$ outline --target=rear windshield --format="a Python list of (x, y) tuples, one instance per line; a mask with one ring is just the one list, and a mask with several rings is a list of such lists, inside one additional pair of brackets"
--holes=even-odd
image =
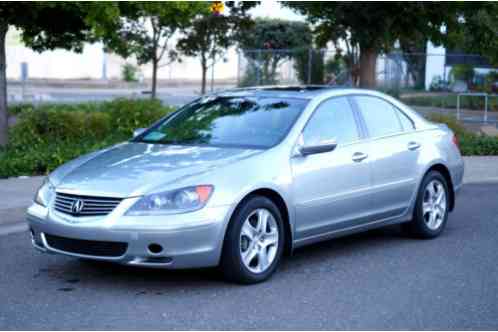
[(133, 141), (137, 142), (169, 144), (205, 145), (262, 148), (268, 148), (277, 144), (285, 137), (309, 101), (303, 99), (264, 97), (207, 97), (186, 106), (176, 114), (151, 128)]

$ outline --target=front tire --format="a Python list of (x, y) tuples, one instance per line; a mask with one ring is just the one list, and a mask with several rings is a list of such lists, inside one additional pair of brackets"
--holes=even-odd
[(283, 220), (280, 212), (276, 205), (268, 198), (261, 196), (251, 196), (238, 207), (231, 219), (224, 242), (221, 264), (222, 272), (227, 280), (240, 283), (249, 284), (261, 282), (269, 278), (275, 271), (282, 257), (284, 246), (284, 233)]
[(450, 199), (447, 181), (442, 174), (436, 171), (430, 171), (424, 178), (420, 187), (417, 197), (413, 220), (404, 225), (404, 229), (411, 235), (421, 238), (433, 238), (439, 236), (443, 231), (446, 225), (449, 211), (449, 199)]

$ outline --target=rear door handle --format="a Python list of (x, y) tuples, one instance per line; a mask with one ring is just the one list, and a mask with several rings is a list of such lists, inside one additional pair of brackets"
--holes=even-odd
[(353, 154), (352, 159), (355, 162), (360, 162), (367, 158), (369, 156), (365, 153), (359, 152), (357, 152)]
[(408, 149), (414, 151), (412, 150), (416, 150), (420, 148), (420, 144), (416, 142), (409, 142), (408, 145)]

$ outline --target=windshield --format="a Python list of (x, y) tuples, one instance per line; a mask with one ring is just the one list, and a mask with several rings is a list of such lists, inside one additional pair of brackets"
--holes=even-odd
[(303, 99), (264, 97), (208, 97), (190, 104), (171, 117), (164, 120), (136, 138), (135, 142), (170, 144), (212, 145), (241, 147), (268, 148), (277, 144), (284, 138), (308, 102)]

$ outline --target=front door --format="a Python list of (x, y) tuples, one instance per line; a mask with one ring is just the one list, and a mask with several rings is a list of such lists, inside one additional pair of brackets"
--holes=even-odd
[(336, 140), (337, 146), (333, 151), (305, 156), (299, 156), (293, 157), (291, 162), (293, 174), (293, 191), (296, 210), (296, 240), (304, 240), (340, 229), (354, 226), (362, 222), (371, 210), (372, 198), (369, 192), (371, 184), (371, 170), (369, 158), (369, 145), (362, 140), (356, 115), (347, 97), (336, 97), (323, 102), (314, 112), (302, 133), (302, 145), (310, 146), (325, 141)]

